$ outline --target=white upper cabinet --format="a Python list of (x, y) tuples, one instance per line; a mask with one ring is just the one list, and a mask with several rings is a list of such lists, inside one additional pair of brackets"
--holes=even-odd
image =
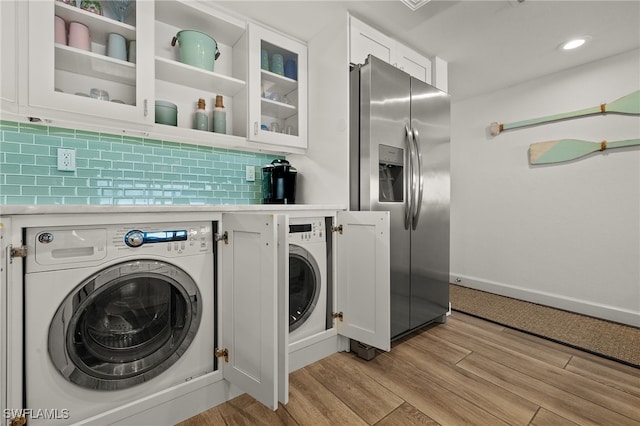
[(412, 49), (400, 43), (383, 33), (350, 15), (350, 40), (349, 51), (350, 62), (354, 64), (363, 64), (369, 54), (370, 54), (403, 70), (412, 76), (431, 85), (432, 79), (432, 68), (430, 59), (424, 56)]
[[(45, 108), (57, 111), (145, 123), (153, 123), (152, 102), (154, 74), (152, 66), (153, 14), (153, 3), (145, 1), (135, 1), (128, 18), (123, 22), (118, 21), (107, 7), (99, 14), (59, 1), (32, 1), (28, 4), (28, 42), (29, 46), (28, 103), (30, 107)], [(122, 55), (107, 56), (108, 42), (111, 34), (121, 42), (119, 49)], [(136, 44), (135, 57), (128, 56), (133, 40)], [(59, 33), (55, 37), (57, 24)], [(91, 98), (92, 91), (96, 94)]]
[(395, 49), (396, 41), (381, 32), (359, 20), (351, 16), (350, 19), (350, 62), (356, 64), (364, 64), (367, 57), (370, 54), (388, 63), (394, 64), (396, 56)]
[(0, 1), (0, 41), (2, 60), (0, 63), (0, 76), (2, 74), (0, 90), (0, 100), (2, 103), (2, 109), (14, 112), (17, 112), (18, 96), (18, 82), (17, 84), (18, 66), (17, 45), (15, 41), (17, 38), (17, 2), (14, 0)]
[[(213, 127), (213, 113), (217, 96), (221, 96), (226, 119), (223, 134), (242, 137), (246, 137), (246, 131), (235, 132), (232, 123), (235, 115), (244, 115), (242, 111), (246, 104), (245, 98), (245, 70), (233, 67), (238, 55), (246, 55), (244, 35), (246, 31), (246, 22), (223, 13), (203, 2), (172, 0), (173, 1), (155, 1), (155, 37), (154, 41), (155, 83), (155, 99), (176, 105), (178, 112), (177, 126), (159, 125), (163, 130), (171, 134), (183, 132), (193, 136), (213, 138), (220, 135), (212, 135)], [(200, 37), (213, 39), (219, 55), (213, 62), (213, 69), (207, 69), (191, 61), (182, 50), (196, 49), (195, 39), (188, 39), (201, 32)], [(207, 134), (202, 131), (184, 132), (185, 129), (195, 129), (195, 114), (199, 99), (204, 99), (206, 105), (205, 110), (208, 116)], [(202, 57), (215, 57), (214, 49), (202, 49)], [(180, 32), (181, 34), (173, 45), (172, 41)]]
[(420, 80), (429, 84), (432, 84), (432, 64), (430, 60), (412, 49), (397, 42), (396, 59), (397, 67), (406, 72), (410, 75)]
[[(247, 19), (219, 8), (214, 2), (186, 0), (133, 0), (130, 15), (121, 22), (110, 8), (119, 2), (92, 2), (101, 6), (103, 12), (97, 13), (75, 6), (81, 1), (29, 0), (22, 6), (18, 0), (2, 1), (2, 57), (17, 59), (2, 61), (2, 109), (28, 116), (91, 126), (117, 127), (119, 131), (139, 131), (159, 137), (196, 144), (267, 151), (303, 153), (307, 146), (307, 48), (305, 44), (261, 26), (247, 23)], [(176, 124), (159, 122), (156, 116), (156, 101), (176, 112)], [(207, 126), (196, 130), (195, 120), (200, 98), (204, 100)], [(216, 46), (202, 49), (194, 37), (196, 33)], [(110, 39), (124, 41), (122, 55), (114, 54), (117, 43), (108, 43)], [(211, 57), (216, 54), (213, 66), (198, 62), (194, 57)], [(19, 49), (19, 40), (24, 36), (29, 49)], [(18, 64), (26, 64), (25, 77), (18, 73)], [(23, 9), (23, 21), (15, 19)], [(262, 65), (262, 52), (266, 52), (266, 63)], [(214, 134), (214, 117), (225, 119), (218, 120)], [(216, 103), (221, 98), (222, 108)]]
[(299, 42), (255, 24), (250, 24), (248, 30), (249, 38), (248, 51), (248, 109), (249, 119), (248, 140), (289, 147), (307, 148), (307, 47)]

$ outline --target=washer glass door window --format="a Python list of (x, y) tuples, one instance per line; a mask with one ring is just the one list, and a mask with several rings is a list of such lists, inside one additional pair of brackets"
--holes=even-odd
[(153, 260), (140, 260), (118, 264), (101, 271), (86, 280), (71, 293), (57, 310), (49, 329), (49, 354), (58, 371), (70, 381), (86, 388), (109, 390), (124, 389), (151, 379), (169, 368), (186, 350), (196, 334), (200, 321), (202, 304), (197, 286), (188, 274), (176, 266)]
[(318, 301), (320, 290), (320, 271), (317, 262), (309, 252), (301, 246), (290, 244), (289, 247), (289, 330), (290, 332), (298, 328), (309, 318)]

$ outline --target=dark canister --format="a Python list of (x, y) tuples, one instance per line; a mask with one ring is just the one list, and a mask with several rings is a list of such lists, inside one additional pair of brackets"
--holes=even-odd
[(295, 204), (295, 200), (297, 171), (287, 160), (281, 159), (277, 159), (262, 168), (262, 178), (263, 200), (264, 204)]

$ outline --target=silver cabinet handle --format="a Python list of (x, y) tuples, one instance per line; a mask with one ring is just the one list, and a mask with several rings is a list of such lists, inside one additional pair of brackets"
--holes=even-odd
[(413, 207), (413, 197), (414, 193), (413, 188), (413, 152), (412, 143), (413, 135), (408, 123), (405, 125), (406, 135), (406, 149), (405, 176), (407, 177), (404, 190), (405, 196), (405, 218), (404, 222), (406, 230), (410, 229), (410, 224)]
[(257, 135), (258, 133), (258, 128), (259, 130), (258, 123), (256, 120), (254, 123), (254, 135)]
[(419, 143), (419, 133), (417, 129), (412, 129), (413, 140), (414, 148), (416, 154), (417, 162), (416, 175), (417, 173), (417, 191), (414, 198), (418, 202), (414, 205), (412, 221), (412, 228), (414, 231), (417, 227), (418, 222), (421, 211), (421, 207), (423, 195), (424, 178), (422, 172), (422, 156)]

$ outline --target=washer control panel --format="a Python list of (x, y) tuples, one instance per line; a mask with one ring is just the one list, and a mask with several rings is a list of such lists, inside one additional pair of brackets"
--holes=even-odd
[(179, 241), (186, 241), (188, 238), (187, 230), (181, 230), (157, 231), (146, 232), (139, 230), (132, 230), (126, 233), (124, 238), (125, 244), (131, 247), (138, 247), (146, 243), (172, 242)]
[(289, 218), (289, 242), (326, 242), (326, 231), (325, 220), (322, 216), (318, 218)]
[(181, 254), (196, 253), (212, 250), (212, 223), (191, 223), (151, 224), (125, 225), (116, 229), (112, 235), (113, 243), (118, 250), (146, 249), (158, 254), (162, 251), (167, 254)]

